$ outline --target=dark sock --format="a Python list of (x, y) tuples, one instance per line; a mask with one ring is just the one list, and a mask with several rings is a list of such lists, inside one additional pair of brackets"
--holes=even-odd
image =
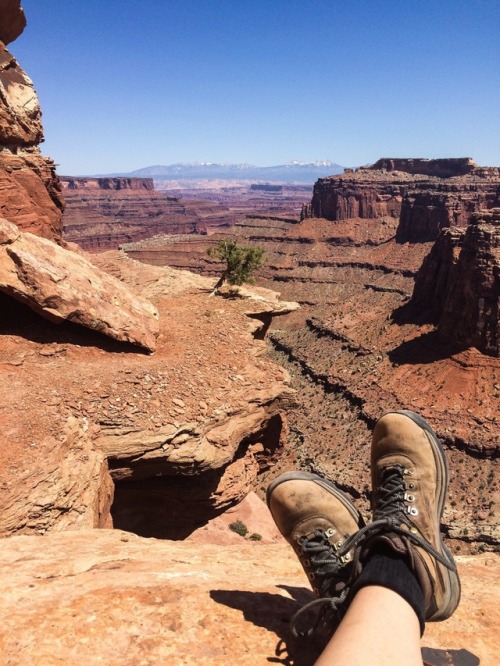
[(381, 545), (375, 548), (366, 563), (361, 573), (353, 584), (350, 593), (351, 601), (358, 591), (363, 587), (374, 585), (385, 587), (394, 591), (406, 600), (415, 612), (419, 621), (421, 636), (423, 635), (425, 626), (425, 608), (423, 592), (414, 574), (402, 556), (397, 554), (389, 547)]

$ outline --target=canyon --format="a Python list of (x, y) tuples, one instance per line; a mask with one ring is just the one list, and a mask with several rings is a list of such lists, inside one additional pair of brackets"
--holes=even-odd
[(221, 181), (206, 181), (203, 187), (195, 187), (189, 184), (165, 181), (155, 181), (151, 178), (100, 177), (75, 178), (62, 176), (61, 180), (65, 205), (63, 220), (64, 239), (90, 251), (100, 251), (117, 248), (121, 244), (138, 241), (155, 235), (176, 234), (205, 234), (217, 228), (228, 228), (242, 216), (259, 211), (274, 215), (289, 216), (298, 215), (305, 192), (309, 194), (310, 188), (306, 186), (280, 185), (278, 193), (247, 183), (238, 184)]
[[(13, 664), (148, 663), (264, 664), (270, 662), (310, 666), (317, 655), (317, 646), (292, 639), (288, 620), (313, 596), (300, 565), (274, 525), (262, 497), (269, 479), (296, 466), (332, 476), (368, 516), (369, 430), (382, 411), (405, 406), (425, 414), (444, 442), (451, 471), (450, 501), (444, 516), (444, 530), (458, 558), (464, 601), (450, 621), (429, 627), (422, 641), (424, 664), (494, 664), (497, 651), (494, 621), (498, 600), (498, 509), (498, 422), (500, 391), (498, 347), (498, 184), (495, 170), (473, 166), (470, 161), (383, 160), (379, 165), (318, 182), (314, 189), (209, 188), (193, 197), (157, 191), (151, 179), (58, 177), (52, 160), (39, 152), (43, 134), (39, 104), (32, 83), (5, 46), (21, 34), (26, 22), (19, 0), (0, 0), (0, 473), (1, 600), (0, 661)], [(222, 267), (206, 254), (206, 248), (226, 236), (265, 247), (268, 261), (255, 286), (208, 296)], [(411, 204), (426, 188), (438, 194), (439, 214)], [(410, 229), (401, 230), (405, 205), (413, 210)], [(244, 520), (249, 536), (240, 536), (230, 526)]]
[[(370, 429), (380, 414), (389, 409), (411, 408), (428, 418), (446, 446), (451, 469), (450, 501), (444, 515), (444, 529), (459, 553), (494, 548), (499, 539), (498, 524), (499, 483), (497, 462), (499, 449), (500, 373), (498, 338), (498, 260), (500, 175), (497, 168), (478, 167), (468, 158), (460, 160), (381, 160), (375, 165), (316, 182), (310, 204), (303, 206), (300, 219), (255, 215), (239, 220), (231, 229), (202, 236), (161, 236), (123, 246), (129, 257), (155, 265), (166, 264), (216, 277), (221, 268), (206, 254), (207, 247), (226, 236), (265, 248), (266, 262), (258, 283), (280, 291), (283, 298), (297, 300), (302, 308), (270, 328), (271, 357), (289, 370), (297, 395), (297, 406), (288, 416), (290, 436), (300, 467), (326, 473), (368, 511), (369, 483), (367, 447)], [(441, 193), (432, 206), (413, 205), (430, 194)], [(273, 473), (288, 466), (278, 464)]]

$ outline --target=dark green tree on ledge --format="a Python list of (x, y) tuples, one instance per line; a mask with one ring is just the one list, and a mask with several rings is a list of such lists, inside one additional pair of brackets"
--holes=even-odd
[(225, 263), (226, 266), (221, 276), (212, 291), (211, 296), (215, 294), (222, 285), (226, 282), (232, 285), (241, 285), (244, 283), (254, 283), (253, 274), (256, 270), (262, 266), (264, 259), (264, 252), (263, 248), (256, 246), (252, 247), (239, 245), (235, 240), (226, 239), (220, 241), (214, 246), (207, 250), (207, 254), (211, 257)]

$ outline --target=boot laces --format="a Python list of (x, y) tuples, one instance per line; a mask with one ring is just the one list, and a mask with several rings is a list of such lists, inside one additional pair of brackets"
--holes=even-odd
[(411, 542), (424, 550), (449, 569), (456, 572), (456, 566), (435, 549), (428, 541), (421, 536), (406, 512), (405, 499), (405, 483), (404, 476), (405, 468), (400, 465), (394, 465), (383, 469), (378, 489), (378, 502), (374, 512), (374, 521), (347, 539), (337, 554), (341, 557), (355, 547), (355, 568), (359, 560), (361, 545), (367, 538), (383, 534), (390, 533), (397, 535)]
[[(299, 547), (309, 566), (310, 571), (314, 574), (315, 586), (321, 596), (305, 605), (295, 613), (291, 621), (291, 626), (294, 636), (310, 636), (322, 628), (333, 629), (333, 623), (340, 620), (339, 609), (346, 598), (348, 593), (347, 581), (349, 577), (346, 567), (346, 561), (339, 554), (339, 550), (331, 544), (326, 534), (321, 530), (316, 530), (313, 537), (301, 537), (298, 541)], [(303, 615), (315, 607), (318, 607), (318, 612), (312, 626), (306, 631), (299, 631), (298, 625)]]

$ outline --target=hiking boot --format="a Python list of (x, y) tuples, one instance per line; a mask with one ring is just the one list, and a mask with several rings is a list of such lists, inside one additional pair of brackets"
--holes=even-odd
[[(376, 544), (385, 544), (404, 557), (418, 580), (424, 596), (425, 620), (430, 621), (444, 620), (451, 616), (458, 605), (460, 597), (460, 584), (453, 556), (443, 542), (440, 533), (440, 521), (444, 508), (448, 483), (448, 470), (444, 451), (434, 432), (424, 419), (414, 412), (404, 410), (385, 414), (376, 424), (373, 434), (371, 460), (373, 522), (358, 534), (356, 542), (364, 541), (360, 551), (360, 558), (362, 563)], [(351, 539), (344, 547), (353, 546)]]
[(311, 633), (322, 626), (321, 631), (332, 631), (341, 619), (342, 613), (342, 605), (348, 593), (348, 585), (352, 570), (352, 552), (339, 553), (347, 538), (359, 530), (364, 524), (360, 514), (350, 499), (329, 480), (308, 472), (295, 471), (283, 474), (271, 483), (267, 491), (267, 503), (276, 524), (282, 534), (294, 549), (314, 591), (318, 595), (319, 599), (306, 605), (296, 615), (292, 622), (292, 628), (296, 636), (296, 621), (303, 612), (314, 606), (319, 604), (323, 607)]

